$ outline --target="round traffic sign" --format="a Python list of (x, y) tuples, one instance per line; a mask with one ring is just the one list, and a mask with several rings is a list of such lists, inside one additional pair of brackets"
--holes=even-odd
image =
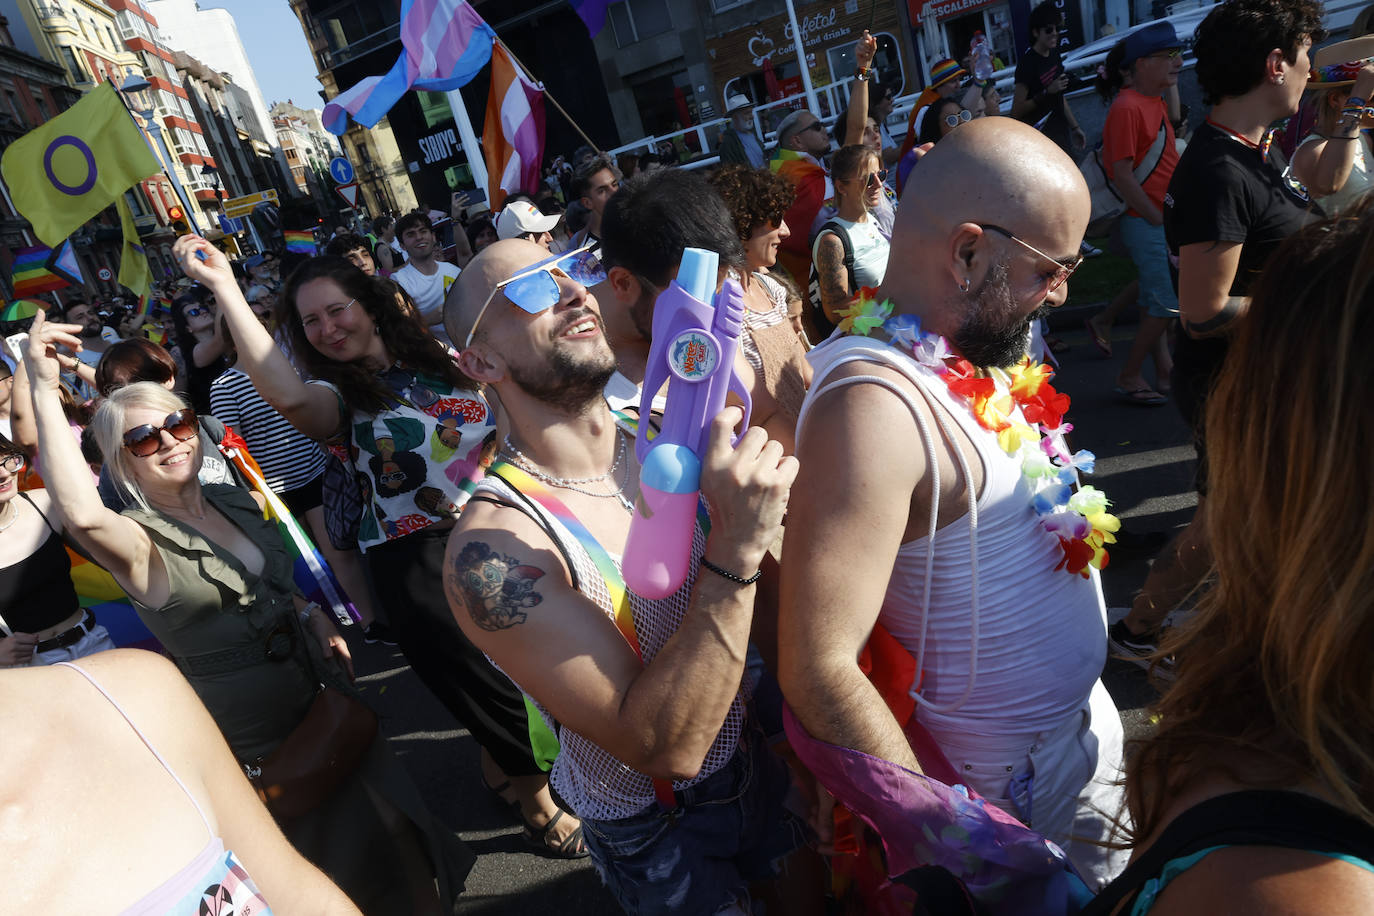
[(98, 274), (99, 279), (103, 281), (110, 281), (113, 277), (112, 271), (107, 267), (103, 267), (99, 269)]
[(351, 164), (348, 160), (342, 157), (335, 157), (330, 162), (328, 168), (331, 175), (338, 184), (345, 184), (354, 180), (354, 170)]

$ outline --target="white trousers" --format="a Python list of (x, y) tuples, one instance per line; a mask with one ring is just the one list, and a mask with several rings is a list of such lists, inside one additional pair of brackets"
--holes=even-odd
[(1105, 686), (1098, 679), (1085, 706), (1057, 727), (1025, 738), (1010, 740), (957, 733), (943, 728), (931, 731), (952, 765), (973, 790), (1060, 846), (1094, 892), (1101, 888), (1125, 868), (1130, 850), (1112, 850), (1096, 844), (1121, 837), (1116, 825), (1117, 818), (1125, 822), (1124, 790), (1121, 784), (1124, 734), (1118, 712)]
[(97, 624), (76, 643), (64, 648), (53, 649), (40, 653), (35, 653), (31, 662), (32, 666), (52, 665), (61, 662), (67, 662), (100, 652), (116, 648), (104, 626)]

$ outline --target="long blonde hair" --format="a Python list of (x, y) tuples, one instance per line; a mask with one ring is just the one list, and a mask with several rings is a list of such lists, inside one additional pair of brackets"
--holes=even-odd
[[(135, 475), (133, 462), (139, 461), (123, 447), (123, 436), (127, 426), (126, 415), (129, 408), (146, 408), (171, 413), (187, 406), (181, 398), (158, 383), (146, 381), (130, 384), (111, 393), (102, 400), (91, 421), (90, 428), (112, 479), (118, 487), (124, 491), (133, 502), (146, 511), (152, 511)], [(203, 443), (199, 437), (196, 441), (195, 465), (198, 470), (203, 460)]]
[(1214, 560), (1215, 583), (1200, 603), (1199, 614), (1170, 647), (1177, 653), (1178, 679), (1157, 705), (1159, 729), (1138, 745), (1125, 781), (1138, 839), (1159, 827), (1164, 809), (1181, 788), (1208, 770), (1217, 753), (1262, 764), (1269, 787), (1289, 787), (1312, 779), (1325, 786), (1355, 815), (1374, 824), (1374, 555), (1374, 360), (1368, 349), (1374, 338), (1374, 199), (1364, 203), (1338, 219), (1313, 225), (1287, 240), (1270, 260), (1206, 409), (1206, 430), (1213, 481), (1203, 511)]

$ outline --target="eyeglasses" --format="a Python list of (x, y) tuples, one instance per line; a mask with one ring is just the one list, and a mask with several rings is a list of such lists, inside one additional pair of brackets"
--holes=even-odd
[(823, 133), (825, 132), (825, 127), (820, 121), (816, 121), (801, 129), (803, 132), (809, 130), (817, 130)]
[(589, 244), (571, 252), (555, 255), (520, 271), (497, 284), (478, 311), (464, 345), (470, 346), (480, 321), (497, 294), (503, 292), (509, 302), (529, 314), (536, 315), (555, 306), (562, 297), (557, 278), (561, 276), (587, 287), (595, 285), (606, 279), (606, 270)]
[(206, 315), (211, 314), (211, 309), (205, 306), (201, 306), (197, 305), (186, 308), (183, 313), (186, 318), (194, 318)]
[(946, 115), (944, 118), (946, 125), (952, 128), (959, 126), (960, 123), (966, 123), (972, 120), (972, 113), (966, 109), (962, 109), (959, 113)]
[(20, 454), (10, 454), (0, 460), (0, 467), (2, 467), (12, 475), (20, 473), (26, 465), (26, 457)]
[(867, 187), (879, 187), (885, 182), (888, 172), (886, 169), (880, 169), (864, 175), (859, 175), (847, 180), (861, 182)]
[(1053, 292), (1063, 285), (1076, 270), (1080, 267), (1084, 260), (1083, 256), (1079, 255), (1064, 259), (1057, 259), (1024, 241), (1005, 228), (990, 224), (980, 224), (980, 228), (1001, 234), (1037, 255), (1055, 264), (1057, 269), (1050, 277), (1048, 291)]
[(1151, 53), (1147, 57), (1158, 59), (1175, 59), (1181, 56), (1182, 52), (1182, 48), (1172, 48)]
[(416, 372), (395, 366), (380, 374), (381, 380), (401, 399), (407, 401), (419, 410), (426, 410), (438, 402), (440, 395), (421, 380)]
[(164, 430), (172, 435), (178, 441), (186, 441), (196, 436), (198, 431), (196, 412), (190, 408), (183, 408), (168, 415), (162, 425), (144, 424), (124, 432), (123, 445), (136, 457), (147, 457), (159, 452), (162, 443), (161, 434)]

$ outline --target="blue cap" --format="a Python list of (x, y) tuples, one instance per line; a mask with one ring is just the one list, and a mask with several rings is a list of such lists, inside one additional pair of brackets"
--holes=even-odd
[(1121, 66), (1126, 67), (1141, 58), (1160, 51), (1181, 48), (1182, 44), (1172, 24), (1166, 21), (1157, 21), (1131, 32), (1125, 39), (1125, 53)]

